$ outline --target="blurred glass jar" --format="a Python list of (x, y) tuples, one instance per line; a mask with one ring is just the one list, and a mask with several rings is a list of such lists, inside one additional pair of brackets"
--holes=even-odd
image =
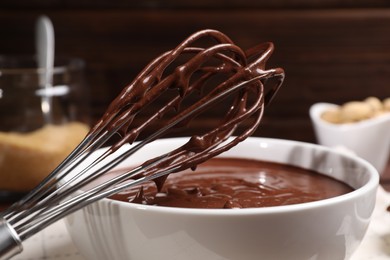
[(55, 65), (52, 72), (52, 84), (46, 87), (42, 81), (46, 72), (44, 68), (37, 68), (37, 61), (32, 57), (20, 57), (0, 56), (0, 189), (2, 197), (13, 192), (24, 192), (33, 188), (70, 153), (88, 132), (89, 114), (89, 95), (87, 87), (84, 81), (84, 62), (79, 59), (66, 59), (56, 58)]

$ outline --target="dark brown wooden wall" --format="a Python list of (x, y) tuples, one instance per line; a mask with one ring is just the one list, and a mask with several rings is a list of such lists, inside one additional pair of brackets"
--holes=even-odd
[[(0, 1), (0, 54), (30, 54), (34, 52), (34, 23), (39, 14), (46, 14), (52, 19), (56, 34), (56, 55), (76, 56), (84, 59), (87, 65), (86, 74), (92, 94), (93, 118), (97, 118), (108, 104), (119, 92), (150, 60), (162, 52), (172, 48), (189, 34), (199, 29), (210, 28), (221, 30), (244, 48), (266, 41), (274, 42), (276, 49), (268, 65), (282, 67), (286, 70), (286, 80), (282, 89), (273, 103), (266, 111), (262, 126), (256, 133), (257, 136), (265, 136), (315, 142), (314, 135), (308, 115), (308, 110), (311, 104), (320, 101), (339, 103), (369, 96), (384, 98), (390, 96), (390, 6), (386, 6), (387, 1), (254, 1), (215, 1), (211, 4), (206, 1), (195, 1), (188, 3), (184, 1), (145, 1), (141, 3), (128, 3), (133, 1), (103, 1), (82, 0), (76, 1)], [(198, 122), (200, 127), (209, 121)]]

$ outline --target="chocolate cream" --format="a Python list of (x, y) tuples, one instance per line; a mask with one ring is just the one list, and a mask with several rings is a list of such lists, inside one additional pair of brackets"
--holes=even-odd
[(112, 199), (148, 205), (188, 208), (247, 208), (276, 206), (302, 203), (326, 199), (351, 192), (352, 188), (341, 182), (316, 172), (288, 165), (254, 160), (234, 158), (214, 158), (204, 163), (199, 165), (195, 171), (188, 170), (170, 175), (159, 192), (154, 182), (150, 182), (112, 196)]

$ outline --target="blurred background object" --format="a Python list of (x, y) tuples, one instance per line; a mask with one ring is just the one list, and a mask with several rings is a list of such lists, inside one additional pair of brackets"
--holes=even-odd
[(5, 55), (0, 56), (0, 148), (0, 200), (7, 200), (12, 199), (16, 196), (32, 189), (60, 163), (77, 145), (87, 133), (89, 128), (88, 123), (89, 115), (88, 90), (84, 82), (84, 62), (77, 58), (71, 58), (55, 57), (54, 50), (54, 33), (50, 18), (42, 16), (37, 19), (36, 42), (36, 51), (29, 54)]
[[(40, 83), (42, 76), (45, 72), (45, 68), (38, 68), (36, 59), (32, 56), (0, 56), (0, 87), (1, 91), (0, 106), (0, 193), (0, 199), (4, 199), (15, 192), (24, 192), (33, 188), (70, 153), (88, 132), (88, 98), (87, 89), (83, 80), (83, 62), (79, 59), (57, 59), (53, 70), (52, 87), (45, 89)], [(47, 98), (50, 98), (50, 118), (46, 115), (44, 105)]]
[[(219, 30), (227, 34), (240, 46), (245, 48), (261, 42), (272, 41), (275, 45), (275, 52), (268, 63), (270, 67), (283, 67), (287, 73), (284, 85), (273, 102), (266, 110), (262, 124), (255, 134), (256, 136), (280, 138), (312, 142), (316, 140), (309, 116), (309, 107), (316, 102), (326, 102), (338, 104), (353, 100), (361, 100), (369, 96), (374, 96), (382, 99), (390, 95), (390, 3), (384, 0), (334, 1), (312, 1), (308, 0), (292, 1), (277, 0), (273, 1), (256, 1), (252, 0), (234, 1), (179, 1), (175, 0), (163, 1), (88, 0), (50, 1), (39, 0), (21, 1), (2, 0), (0, 4), (0, 54), (19, 54), (34, 52), (34, 20), (43, 13), (52, 19), (56, 32), (56, 55), (81, 57), (86, 63), (86, 76), (91, 90), (92, 120), (99, 118), (109, 103), (138, 73), (151, 59), (174, 46), (188, 35), (199, 29), (210, 28)], [(206, 127), (213, 119), (213, 113), (207, 118), (197, 119), (196, 123), (199, 128)], [(181, 135), (189, 134), (184, 131)]]
[[(39, 82), (45, 70), (37, 67), (37, 60), (32, 56), (0, 56), (0, 87), (1, 91), (0, 108), (0, 121), (1, 119), (0, 131), (9, 131), (26, 132), (36, 130), (45, 124), (61, 124), (76, 119), (88, 123), (88, 90), (85, 85), (83, 73), (84, 66), (84, 62), (77, 58), (58, 58), (53, 69), (53, 87), (46, 93), (45, 88), (41, 86)], [(49, 121), (45, 116), (42, 107), (42, 100), (48, 95), (51, 99), (51, 117)]]
[(345, 106), (339, 106), (328, 103), (314, 103), (310, 109), (310, 115), (316, 135), (318, 143), (322, 145), (350, 152), (363, 158), (372, 164), (380, 174), (383, 174), (388, 162), (390, 151), (390, 111), (384, 111), (377, 115), (370, 118), (361, 119), (360, 121), (343, 122), (337, 123), (326, 121), (324, 116), (330, 111), (340, 111), (344, 114), (343, 108), (349, 108), (351, 102)]

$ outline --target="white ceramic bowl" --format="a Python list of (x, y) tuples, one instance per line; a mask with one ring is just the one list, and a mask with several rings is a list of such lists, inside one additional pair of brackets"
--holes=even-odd
[(337, 106), (337, 105), (326, 103), (316, 103), (311, 106), (310, 111), (310, 115), (319, 144), (331, 147), (341, 147), (352, 151), (357, 155), (368, 161), (377, 169), (379, 173), (382, 173), (386, 166), (389, 159), (390, 149), (390, 113), (370, 119), (354, 123), (344, 124), (334, 124), (327, 122), (320, 117), (323, 112), (329, 109)]
[[(374, 207), (379, 176), (374, 167), (358, 157), (347, 155), (319, 145), (275, 139), (250, 138), (221, 156), (251, 158), (289, 164), (316, 170), (346, 183), (353, 187), (354, 191), (344, 195), (320, 201), (293, 205), (263, 208), (233, 209), (194, 209), (148, 206), (104, 199), (73, 214), (66, 218), (67, 227), (75, 243), (86, 259), (95, 260), (148, 260), (153, 259), (170, 260), (205, 259), (209, 260), (232, 259), (246, 260), (251, 259), (287, 259), (291, 260), (320, 259), (348, 259), (360, 243), (367, 229)], [(125, 163), (130, 165), (175, 147), (183, 138), (160, 140), (146, 147)]]

